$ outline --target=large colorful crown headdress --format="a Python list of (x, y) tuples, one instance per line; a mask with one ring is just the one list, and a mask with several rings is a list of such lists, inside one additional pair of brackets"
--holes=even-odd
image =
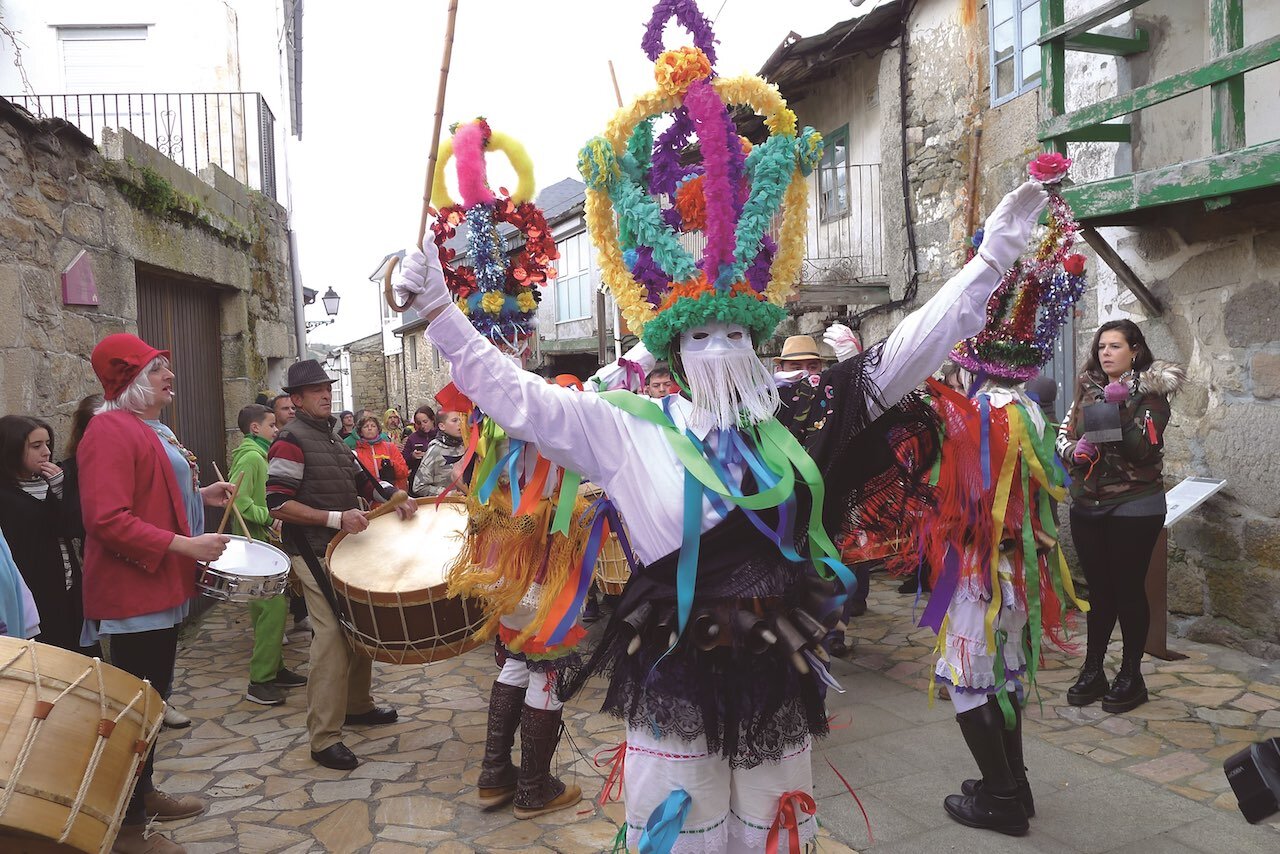
[[(1085, 256), (1071, 253), (1080, 227), (1067, 203), (1058, 192), (1058, 185), (1067, 174), (1072, 160), (1059, 154), (1046, 154), (1036, 158), (1027, 169), (1032, 177), (1044, 184), (1050, 193), (1047, 230), (1031, 256), (1020, 259), (1006, 272), (986, 305), (986, 325), (979, 334), (959, 343), (951, 354), (951, 360), (978, 375), (1023, 382), (1035, 377), (1042, 366), (1052, 359), (1055, 341), (1070, 312), (1085, 290)], [(981, 242), (980, 233), (975, 239), (975, 250)]]
[[(810, 127), (797, 132), (797, 119), (775, 87), (756, 76), (721, 78), (714, 73), (715, 43), (710, 24), (692, 0), (659, 0), (641, 42), (654, 67), (658, 87), (617, 112), (602, 135), (590, 140), (579, 155), (579, 169), (586, 183), (586, 221), (599, 252), (603, 276), (627, 322), (657, 358), (667, 358), (672, 342), (682, 330), (713, 320), (738, 323), (750, 329), (756, 342), (769, 336), (785, 313), (782, 306), (795, 287), (803, 252), (808, 196), (804, 179), (817, 166), (822, 154), (822, 137)], [(729, 107), (744, 104), (762, 116), (770, 137), (754, 148), (737, 134)], [(663, 51), (662, 31), (673, 17), (692, 34), (694, 46)], [(687, 248), (692, 233), (706, 239), (699, 259)], [(767, 233), (780, 208), (783, 220), (777, 245)], [(685, 165), (693, 139), (697, 139), (701, 163)], [(672, 123), (655, 136), (655, 120), (669, 113)]]
[[(550, 262), (559, 257), (542, 211), (532, 202), (534, 187), (531, 162), (523, 146), (510, 136), (492, 131), (484, 117), (451, 127), (451, 138), (442, 144), (433, 182), (432, 203), (437, 212), (432, 228), (447, 286), (461, 309), (481, 333), (506, 350), (518, 352), (534, 331), (536, 310), (541, 297), (538, 288), (557, 275)], [(485, 151), (503, 151), (517, 174), (518, 184), (514, 195), (500, 187), (496, 195), (488, 185)], [(451, 263), (458, 253), (446, 245), (463, 222), (467, 228), (467, 252), (472, 266)], [(499, 228), (503, 223), (516, 229), (524, 237), (523, 249), (513, 258), (507, 258), (506, 243)], [(444, 180), (444, 168), (451, 158), (455, 160), (461, 203), (453, 201)]]

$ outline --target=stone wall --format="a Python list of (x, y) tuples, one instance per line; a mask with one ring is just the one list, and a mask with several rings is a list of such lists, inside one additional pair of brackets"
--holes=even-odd
[[(142, 265), (218, 287), (225, 410), (222, 417), (230, 442), (238, 442), (235, 417), (241, 407), (269, 385), (268, 376), (295, 354), (286, 210), (212, 167), (201, 177), (192, 175), (127, 133), (105, 132), (105, 157), (74, 127), (57, 120), (39, 121), (0, 98), (0, 405), (5, 413), (31, 413), (50, 419), (57, 435), (66, 437), (70, 416), (81, 396), (101, 391), (87, 359), (98, 339), (117, 331), (137, 332), (137, 265)], [(82, 249), (89, 254), (99, 293), (98, 306), (62, 305), (60, 274)]]
[(354, 411), (361, 408), (374, 409), (380, 420), (387, 406), (398, 406), (397, 402), (388, 396), (386, 374), (380, 332), (346, 345), (349, 356), (353, 400), (348, 403), (348, 408)]
[[(423, 333), (423, 328), (403, 335), (403, 350), (400, 357), (388, 357), (386, 361), (388, 373), (395, 372), (395, 378), (389, 377), (389, 385), (395, 384), (400, 393), (393, 399), (410, 414), (420, 405), (425, 404), (436, 407), (434, 395), (450, 382), (449, 367)], [(405, 359), (403, 369), (399, 359)]]

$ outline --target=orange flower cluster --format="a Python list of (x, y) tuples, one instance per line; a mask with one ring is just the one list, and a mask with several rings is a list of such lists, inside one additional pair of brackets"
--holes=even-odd
[(675, 201), (675, 207), (682, 219), (682, 230), (686, 232), (706, 230), (706, 211), (705, 196), (703, 190), (703, 176), (699, 175), (683, 183), (677, 190)]
[(698, 48), (687, 46), (663, 52), (655, 63), (655, 78), (660, 89), (669, 95), (682, 95), (694, 81), (709, 77), (712, 72), (712, 66), (706, 55)]

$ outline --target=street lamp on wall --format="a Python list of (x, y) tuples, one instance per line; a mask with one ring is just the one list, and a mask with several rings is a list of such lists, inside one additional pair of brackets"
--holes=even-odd
[(308, 330), (331, 324), (332, 324), (339, 309), (340, 297), (331, 285), (321, 298), (328, 319), (319, 321), (309, 321), (305, 323)]

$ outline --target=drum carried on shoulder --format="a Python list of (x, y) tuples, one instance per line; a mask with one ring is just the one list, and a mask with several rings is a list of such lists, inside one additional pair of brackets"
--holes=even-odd
[(153, 744), (162, 722), (164, 702), (148, 683), (96, 659), (36, 642), (0, 636), (0, 851), (48, 854), (55, 852), (85, 852), (91, 854), (110, 851), (143, 761)]
[(340, 621), (357, 650), (379, 661), (394, 664), (429, 663), (459, 655), (480, 645), (472, 636), (485, 622), (479, 600), (447, 596), (446, 568), (461, 550), (468, 519), (465, 500), (459, 497), (417, 499), (418, 510), (410, 520), (402, 520), (394, 513), (371, 518), (368, 528), (355, 536), (340, 532), (331, 542), (325, 555), (331, 584), (341, 610)]

